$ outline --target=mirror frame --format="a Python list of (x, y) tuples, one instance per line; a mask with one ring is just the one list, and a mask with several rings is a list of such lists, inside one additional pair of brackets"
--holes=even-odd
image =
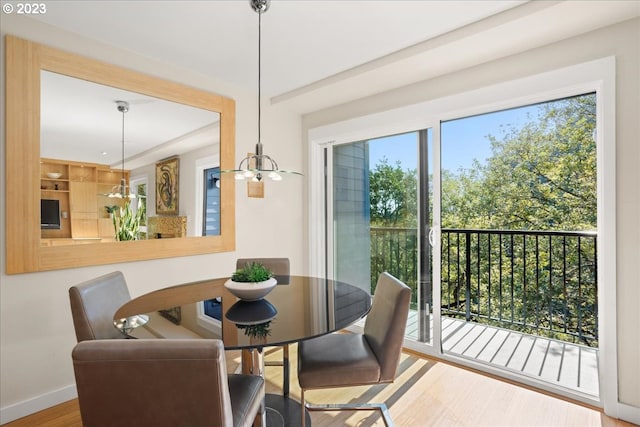
[(66, 52), (12, 36), (5, 36), (5, 132), (6, 270), (6, 274), (12, 274), (52, 270), (231, 251), (235, 250), (235, 188), (233, 174), (221, 174), (221, 235), (214, 236), (66, 245), (60, 246), (41, 246), (40, 213), (40, 71), (45, 70), (217, 112), (220, 114), (220, 169), (233, 169), (235, 158), (235, 101), (225, 97), (78, 55)]

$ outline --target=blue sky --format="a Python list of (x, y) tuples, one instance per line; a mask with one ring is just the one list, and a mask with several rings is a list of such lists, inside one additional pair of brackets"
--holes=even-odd
[[(482, 162), (491, 155), (491, 147), (487, 135), (492, 135), (501, 140), (504, 136), (506, 131), (512, 127), (520, 128), (531, 119), (536, 117), (539, 106), (535, 105), (447, 121), (442, 123), (441, 131), (442, 142), (441, 159), (443, 168), (454, 172), (461, 168), (467, 169), (472, 167), (474, 158)], [(374, 168), (384, 155), (391, 165), (400, 160), (403, 169), (417, 169), (417, 133), (411, 133), (398, 135), (371, 140), (369, 145), (370, 159), (370, 167)]]

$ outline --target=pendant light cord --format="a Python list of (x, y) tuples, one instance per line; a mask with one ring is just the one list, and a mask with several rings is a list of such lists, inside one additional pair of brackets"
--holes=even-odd
[[(121, 179), (124, 180), (125, 178), (124, 162), (125, 156), (125, 150), (124, 146), (125, 142), (125, 109), (122, 109), (122, 149), (121, 147), (122, 153), (121, 174)], [(122, 192), (124, 192), (124, 188), (123, 187)], [(122, 181), (121, 184), (122, 186)]]
[(262, 12), (258, 12), (259, 22), (258, 47), (258, 144), (261, 145), (261, 20)]

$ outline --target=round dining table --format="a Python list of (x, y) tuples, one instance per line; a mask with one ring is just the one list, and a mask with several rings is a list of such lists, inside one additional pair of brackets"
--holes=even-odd
[[(242, 350), (242, 373), (264, 376), (264, 351), (266, 347), (281, 346), (338, 331), (351, 325), (367, 314), (371, 306), (371, 295), (366, 291), (348, 283), (322, 278), (292, 275), (288, 276), (276, 276), (278, 283), (264, 298), (254, 301), (239, 300), (224, 285), (228, 278), (219, 278), (183, 284), (157, 290), (131, 300), (118, 309), (114, 316), (114, 326), (129, 338), (188, 338), (221, 339), (228, 350)], [(255, 426), (293, 426), (299, 424), (301, 407), (298, 402), (280, 394), (266, 394), (261, 413), (256, 419)], [(307, 414), (307, 426), (312, 424)]]

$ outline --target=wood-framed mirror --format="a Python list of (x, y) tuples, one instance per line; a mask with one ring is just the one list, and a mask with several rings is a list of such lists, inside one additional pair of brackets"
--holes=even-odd
[(40, 202), (42, 184), (41, 157), (41, 74), (45, 71), (213, 112), (219, 114), (219, 169), (234, 169), (235, 153), (235, 103), (232, 99), (49, 47), (8, 35), (5, 40), (6, 88), (5, 142), (6, 146), (5, 170), (6, 176), (6, 274), (13, 274), (154, 259), (194, 255), (235, 250), (235, 181), (232, 174), (222, 174), (218, 183), (220, 190), (220, 234), (214, 236), (140, 240), (96, 243), (78, 242), (80, 244), (44, 245), (42, 239)]

